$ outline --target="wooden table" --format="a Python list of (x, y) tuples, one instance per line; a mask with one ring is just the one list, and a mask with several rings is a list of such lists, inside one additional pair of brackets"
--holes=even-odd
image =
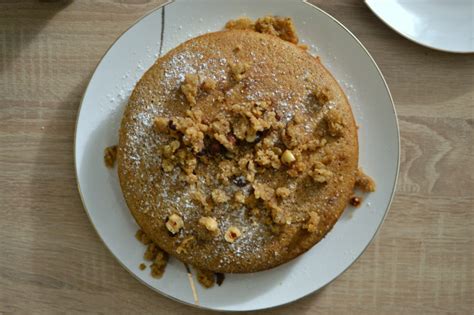
[[(70, 311), (105, 312), (203, 313), (165, 298), (142, 285), (123, 269), (100, 241), (83, 209), (76, 186), (73, 157), (73, 142), (76, 117), (82, 94), (97, 63), (110, 44), (140, 16), (162, 2), (147, 0), (120, 0), (30, 1), (2, 0), (0, 7), (0, 312), (45, 313)], [(474, 305), (474, 55), (450, 54), (423, 48), (394, 33), (380, 21), (358, 0), (319, 1), (314, 2), (345, 24), (365, 45), (378, 63), (392, 91), (399, 115), (402, 141), (401, 168), (397, 193), (390, 212), (379, 234), (359, 260), (337, 280), (321, 291), (290, 305), (263, 312), (267, 314), (320, 313), (474, 313)]]

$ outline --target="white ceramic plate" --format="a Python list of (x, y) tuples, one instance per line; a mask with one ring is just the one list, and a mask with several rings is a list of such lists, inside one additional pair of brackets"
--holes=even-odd
[(469, 0), (366, 0), (365, 2), (376, 15), (390, 27), (403, 36), (419, 44), (435, 49), (449, 52), (464, 53), (470, 53), (474, 52), (474, 0)]
[(116, 172), (105, 168), (103, 161), (103, 148), (118, 143), (118, 129), (123, 109), (136, 82), (159, 55), (161, 49), (163, 53), (189, 38), (207, 32), (221, 29), (227, 20), (244, 15), (254, 18), (269, 14), (290, 16), (294, 19), (301, 37), (311, 48), (314, 53), (319, 55), (341, 84), (350, 99), (359, 126), (360, 152), (360, 165), (377, 181), (378, 191), (365, 197), (363, 205), (356, 209), (348, 209), (327, 237), (305, 254), (294, 260), (272, 270), (252, 274), (226, 275), (224, 285), (207, 290), (197, 285), (200, 307), (218, 310), (242, 311), (267, 308), (288, 303), (316, 291), (332, 281), (352, 264), (361, 254), (371, 241), (387, 213), (395, 187), (399, 164), (399, 137), (397, 120), (389, 90), (377, 66), (361, 43), (341, 24), (318, 8), (297, 0), (246, 0), (242, 1), (190, 0), (178, 0), (150, 13), (136, 23), (117, 40), (101, 60), (86, 90), (79, 113), (76, 130), (75, 157), (78, 185), (85, 209), (102, 240), (122, 265), (140, 281), (162, 294), (188, 304), (195, 304), (183, 264), (172, 258), (163, 278), (158, 280), (151, 277), (148, 270), (139, 271), (144, 249), (134, 238), (137, 227), (123, 199)]

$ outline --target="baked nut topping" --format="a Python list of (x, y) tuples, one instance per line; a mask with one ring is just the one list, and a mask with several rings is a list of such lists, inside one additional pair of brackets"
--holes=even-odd
[(215, 218), (209, 217), (201, 217), (198, 222), (206, 228), (209, 232), (213, 232), (214, 233), (218, 231), (218, 224)]
[(282, 155), (281, 157), (281, 161), (286, 164), (290, 164), (296, 161), (296, 159), (291, 150), (285, 150)]
[[(206, 34), (189, 40), (158, 59), (135, 87), (123, 116), (119, 137), (118, 164), (119, 178), (124, 197), (136, 221), (150, 237), (140, 234), (136, 238), (150, 247), (147, 254), (152, 263), (160, 253), (150, 244), (154, 242), (178, 259), (196, 268), (216, 272), (253, 272), (270, 268), (285, 262), (306, 251), (323, 238), (336, 222), (355, 193), (353, 184), (356, 179), (363, 189), (374, 189), (373, 182), (362, 175), (357, 176), (358, 152), (357, 130), (349, 104), (344, 92), (319, 59), (291, 42), (298, 42), (290, 19), (278, 17), (265, 17), (254, 21), (247, 19), (231, 22), (226, 27), (253, 31), (230, 30)], [(155, 275), (160, 274), (157, 262), (155, 268)]]
[(184, 224), (183, 220), (182, 219), (179, 215), (175, 214), (173, 214), (168, 217), (168, 218), (165, 225), (169, 232), (170, 232), (173, 234), (175, 234), (179, 232), (179, 230), (183, 228)]
[(241, 231), (236, 227), (234, 226), (230, 226), (225, 233), (224, 237), (227, 242), (232, 243), (236, 241), (241, 235)]

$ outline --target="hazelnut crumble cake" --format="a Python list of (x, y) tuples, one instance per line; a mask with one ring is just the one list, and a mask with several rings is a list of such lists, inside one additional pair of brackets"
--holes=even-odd
[(337, 82), (316, 56), (311, 55), (300, 45), (291, 18), (266, 17), (253, 21), (246, 18), (228, 22), (225, 30), (207, 34), (188, 40), (157, 60), (136, 85), (123, 115), (117, 151), (118, 173), (123, 194), (131, 212), (142, 230), (136, 237), (149, 246), (146, 257), (153, 261), (152, 270), (158, 277), (162, 274), (169, 254), (201, 270), (201, 278), (208, 279), (205, 272), (240, 273), (260, 271), (280, 265), (307, 251), (328, 233), (341, 215), (353, 195), (356, 182), (372, 192), (375, 188), (373, 181), (358, 170), (358, 145), (357, 130), (350, 104)]

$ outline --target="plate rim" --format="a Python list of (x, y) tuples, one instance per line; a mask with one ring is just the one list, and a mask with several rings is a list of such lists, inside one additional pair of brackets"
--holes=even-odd
[(100, 234), (85, 204), (83, 195), (79, 181), (79, 177), (77, 157), (77, 137), (79, 120), (82, 111), (84, 100), (91, 86), (91, 81), (104, 59), (120, 38), (132, 28), (154, 12), (163, 8), (170, 4), (180, 0), (166, 0), (166, 1), (145, 13), (134, 21), (133, 23), (117, 36), (104, 53), (95, 66), (82, 96), (78, 107), (74, 132), (74, 143), (73, 154), (76, 179), (76, 184), (83, 208), (98, 237), (108, 251), (122, 267), (140, 283), (163, 296), (179, 303), (199, 309), (232, 313), (239, 313), (248, 311), (267, 310), (287, 305), (307, 297), (319, 291), (333, 282), (343, 274), (362, 256), (379, 232), (390, 210), (396, 191), (400, 168), (400, 159), (401, 145), (399, 121), (394, 102), (391, 92), (381, 70), (372, 56), (367, 49), (362, 43), (350, 30), (334, 17), (316, 5), (309, 2), (309, 0), (298, 0), (314, 9), (319, 11), (335, 23), (352, 37), (369, 58), (376, 70), (383, 84), (388, 95), (395, 120), (395, 125), (397, 133), (397, 161), (396, 172), (389, 201), (384, 211), (384, 214), (373, 235), (369, 241), (358, 256), (354, 258), (352, 262), (334, 278), (323, 286), (299, 297), (291, 301), (262, 308), (242, 310), (226, 310), (217, 308), (213, 308), (187, 302), (174, 297), (152, 286), (141, 279), (122, 262), (109, 247)]
[[(378, 13), (376, 11), (372, 6), (371, 4), (371, 0), (364, 0), (364, 2), (373, 14), (389, 28), (395, 32), (396, 33), (414, 43), (424, 47), (430, 49), (447, 53), (464, 54), (470, 54), (474, 53), (474, 49), (472, 50), (463, 50), (447, 49), (434, 46), (431, 45), (416, 39), (413, 37), (407, 34), (402, 32), (396, 28), (386, 21), (386, 19), (384, 18)], [(307, 0), (302, 0), (305, 1)]]

